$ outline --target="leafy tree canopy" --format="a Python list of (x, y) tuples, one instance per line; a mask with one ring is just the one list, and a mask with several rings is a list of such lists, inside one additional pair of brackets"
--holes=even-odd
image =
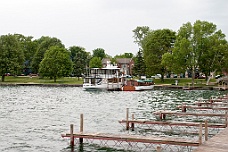
[(44, 57), (39, 66), (40, 66), (39, 72), (41, 76), (47, 77), (54, 78), (54, 82), (56, 82), (56, 79), (60, 77), (68, 76), (72, 71), (72, 62), (70, 58), (70, 53), (65, 49), (61, 47), (57, 46), (52, 46), (54, 47), (50, 47), (49, 50), (46, 51)]
[[(193, 25), (189, 22), (185, 24), (179, 29), (173, 52), (172, 51), (173, 56), (174, 62), (173, 61), (175, 67), (179, 67), (179, 69), (188, 70), (186, 69), (192, 70), (192, 83), (194, 84), (195, 73), (197, 69), (203, 72), (208, 76), (210, 72), (214, 71), (219, 64), (224, 63), (225, 60), (223, 60), (225, 48), (227, 43), (225, 39), (225, 35), (220, 31), (216, 31), (216, 25), (210, 22), (197, 20)], [(172, 68), (175, 72), (178, 68)]]
[(72, 74), (78, 77), (80, 77), (84, 72), (85, 68), (89, 65), (89, 60), (91, 57), (90, 58), (90, 53), (85, 51), (85, 48), (77, 46), (73, 46), (69, 48), (70, 53), (71, 55), (70, 54), (73, 64), (73, 69)]
[(97, 57), (93, 57), (90, 61), (89, 64), (90, 68), (102, 68), (102, 62), (101, 58)]
[(53, 46), (57, 46), (62, 48), (66, 48), (65, 47), (62, 43), (61, 40), (58, 39), (54, 37), (53, 38), (49, 37), (44, 37), (44, 36), (39, 39), (35, 41), (38, 43), (38, 48), (35, 53), (32, 61), (32, 65), (33, 73), (37, 73), (39, 70), (39, 65), (42, 60), (44, 57), (45, 52)]
[(10, 73), (15, 75), (20, 74), (23, 66), (24, 60), (24, 53), (22, 49), (21, 48), (20, 44), (17, 39), (15, 35), (7, 34), (9, 35), (2, 35), (0, 38), (0, 74), (2, 77), (2, 82), (3, 82), (5, 77), (5, 73)]
[(99, 57), (101, 60), (106, 57), (105, 50), (102, 48), (98, 48), (94, 50), (93, 51), (93, 57)]
[(144, 58), (147, 70), (146, 68), (146, 71), (147, 75), (153, 75), (157, 73), (163, 74), (162, 75), (162, 79), (165, 72), (165, 69), (162, 64), (162, 55), (167, 52), (171, 52), (175, 41), (176, 35), (175, 37), (175, 32), (169, 29), (158, 29), (160, 30), (156, 30), (148, 32), (144, 39), (140, 42), (142, 42), (142, 46)]
[(117, 55), (113, 58), (132, 58), (133, 56), (133, 54), (131, 53), (125, 53), (123, 54)]
[(151, 29), (147, 26), (137, 26), (139, 27), (135, 27), (137, 28), (133, 30), (134, 36), (132, 36), (136, 39), (135, 40), (134, 42), (138, 44), (140, 50), (142, 46), (142, 40), (143, 40), (146, 35), (147, 37), (147, 35), (150, 30)]

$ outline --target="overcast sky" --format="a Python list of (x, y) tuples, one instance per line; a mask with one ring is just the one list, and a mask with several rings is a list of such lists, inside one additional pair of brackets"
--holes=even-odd
[(67, 48), (74, 45), (84, 47), (89, 52), (97, 48), (104, 48), (106, 53), (112, 56), (119, 54), (127, 53), (125, 52), (136, 54), (138, 50), (137, 46), (134, 42), (133, 34), (132, 30), (139, 26), (149, 26), (152, 30), (167, 28), (177, 31), (183, 24), (189, 22), (193, 23), (197, 20), (203, 20), (211, 22), (217, 25), (217, 29), (221, 29), (228, 37), (228, 0), (0, 0), (0, 35), (19, 33), (28, 36), (32, 36), (36, 39), (45, 36), (58, 37)]

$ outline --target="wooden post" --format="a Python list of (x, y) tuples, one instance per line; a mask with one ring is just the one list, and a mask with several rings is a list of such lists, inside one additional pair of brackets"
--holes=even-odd
[(203, 144), (202, 143), (202, 123), (201, 121), (199, 128), (199, 145)]
[[(80, 133), (83, 133), (83, 114), (81, 114), (80, 117)], [(83, 138), (79, 138), (80, 145), (81, 144), (83, 143)]]
[(74, 142), (73, 129), (73, 124), (71, 124), (70, 127), (70, 146), (73, 147), (74, 146)]
[[(132, 131), (134, 131), (134, 123), (132, 122), (131, 125)], [(132, 114), (132, 120), (133, 122), (134, 120), (134, 114)]]
[(228, 112), (226, 111), (225, 115), (226, 113), (225, 120), (225, 124), (227, 128), (228, 124)]
[(205, 141), (209, 140), (208, 139), (208, 122), (209, 121), (205, 120)]
[(157, 146), (157, 152), (161, 152), (161, 147), (159, 146)]
[(126, 130), (129, 130), (129, 120), (128, 122), (129, 118), (129, 108), (127, 108), (126, 111)]
[(160, 111), (159, 116), (160, 120), (162, 120), (162, 113)]
[(186, 112), (186, 103), (182, 103), (182, 112)]

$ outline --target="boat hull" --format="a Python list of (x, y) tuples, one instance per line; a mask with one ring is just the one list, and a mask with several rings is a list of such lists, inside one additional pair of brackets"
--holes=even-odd
[(148, 86), (123, 86), (121, 90), (124, 91), (138, 91), (149, 90), (153, 90), (154, 89), (154, 85), (150, 85)]
[(122, 85), (117, 83), (118, 84), (112, 84), (114, 83), (110, 84), (106, 84), (108, 83), (102, 84), (93, 84), (95, 85), (91, 84), (87, 83), (89, 84), (83, 84), (83, 89), (86, 90), (121, 90)]

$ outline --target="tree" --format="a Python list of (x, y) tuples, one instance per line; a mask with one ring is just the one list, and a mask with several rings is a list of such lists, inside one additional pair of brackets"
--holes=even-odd
[(70, 53), (65, 49), (61, 47), (57, 46), (52, 46), (54, 47), (50, 47), (49, 50), (46, 51), (44, 57), (39, 66), (40, 67), (39, 70), (40, 75), (46, 77), (54, 78), (54, 82), (56, 82), (56, 79), (60, 77), (67, 76), (72, 72), (72, 62), (70, 58)]
[(135, 58), (134, 59), (134, 64), (133, 71), (134, 75), (138, 75), (140, 77), (146, 74), (146, 67), (143, 56), (142, 57), (142, 52), (143, 51), (139, 50)]
[(101, 58), (97, 57), (93, 57), (90, 61), (89, 63), (89, 67), (92, 68), (102, 68), (102, 62)]
[(45, 52), (53, 46), (57, 46), (62, 48), (66, 48), (65, 47), (62, 43), (61, 40), (58, 39), (54, 37), (53, 38), (49, 37), (44, 37), (44, 36), (39, 39), (35, 41), (38, 43), (38, 48), (35, 53), (32, 61), (32, 67), (33, 73), (38, 73), (39, 69), (39, 65), (42, 60), (44, 57)]
[(86, 53), (85, 48), (77, 46), (73, 46), (69, 48), (69, 50), (71, 54), (71, 56), (70, 54), (73, 64), (73, 69), (72, 74), (78, 77), (78, 78), (81, 77), (82, 73), (84, 73), (85, 68), (89, 65), (89, 62), (90, 56), (89, 52), (87, 52)]
[(17, 40), (17, 38), (13, 35), (9, 34), (7, 35), (2, 35), (0, 38), (0, 74), (2, 77), (1, 79), (3, 83), (5, 78), (5, 73), (10, 73), (15, 75), (20, 74), (22, 67), (23, 69), (24, 55), (23, 51), (21, 48), (20, 44)]
[(93, 57), (99, 57), (101, 60), (106, 57), (105, 50), (101, 48), (96, 48), (98, 49), (93, 50)]
[(175, 32), (171, 30), (167, 29), (158, 29), (160, 30), (151, 31), (147, 33), (147, 34), (141, 42), (142, 42), (142, 44), (143, 54), (146, 66), (146, 71), (147, 75), (153, 75), (157, 73), (159, 73), (163, 76), (161, 78), (163, 82), (163, 77), (165, 72), (165, 68), (162, 64), (162, 56), (164, 53), (171, 52), (175, 41)]
[(203, 71), (208, 76), (210, 72), (215, 70), (215, 68), (219, 65), (219, 61), (221, 61), (222, 53), (223, 51), (224, 53), (225, 44), (227, 43), (224, 38), (225, 38), (224, 33), (223, 35), (221, 31), (216, 31), (216, 25), (210, 22), (197, 20), (192, 26), (190, 22), (189, 22), (185, 24), (179, 29), (173, 52), (173, 55), (175, 66), (179, 65), (178, 66), (179, 68), (192, 71), (192, 84), (194, 85), (195, 74), (196, 70), (201, 71)]
[(134, 36), (132, 36), (136, 39), (135, 40), (134, 42), (138, 44), (140, 50), (142, 46), (142, 40), (143, 40), (146, 35), (147, 37), (147, 35), (150, 30), (151, 29), (147, 26), (140, 26), (142, 27), (138, 26), (137, 25), (136, 29), (133, 30)]
[(22, 50), (23, 50), (25, 58), (23, 72), (26, 76), (27, 75), (31, 73), (31, 63), (34, 55), (36, 51), (38, 46), (36, 42), (32, 40), (34, 38), (31, 36), (25, 36), (21, 34), (14, 34), (14, 35), (17, 39), (20, 44)]
[(210, 74), (210, 72), (216, 71), (220, 71), (220, 73), (222, 69), (226, 63), (228, 58), (227, 59), (226, 52), (228, 51), (227, 48), (227, 42), (225, 39), (225, 33), (224, 35), (220, 29), (219, 31), (212, 33), (212, 35), (207, 38), (203, 38), (203, 42), (202, 49), (203, 51), (200, 59), (199, 60), (199, 67), (201, 71), (202, 72), (207, 76), (211, 75)]
[(125, 53), (123, 54), (117, 55), (113, 58), (132, 58), (133, 56), (133, 54), (131, 53)]

